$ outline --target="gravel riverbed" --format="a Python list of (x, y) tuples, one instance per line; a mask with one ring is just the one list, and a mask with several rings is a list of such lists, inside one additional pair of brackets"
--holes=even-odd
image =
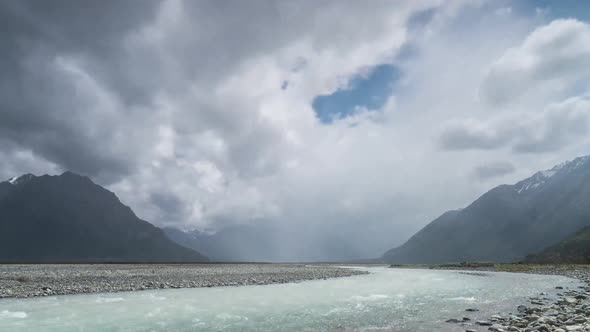
[[(556, 284), (557, 297), (551, 297), (544, 293), (528, 299), (528, 303), (524, 303), (515, 308), (514, 313), (498, 313), (485, 320), (472, 321), (468, 318), (450, 318), (447, 323), (464, 325), (466, 332), (475, 332), (485, 330), (500, 332), (506, 331), (517, 332), (543, 332), (590, 331), (590, 271), (588, 267), (562, 266), (539, 266), (518, 272), (552, 275), (562, 275), (577, 279), (583, 284), (576, 289), (568, 289)], [(479, 271), (492, 269), (474, 269)], [(478, 310), (474, 308), (468, 310)]]
[(130, 291), (171, 288), (185, 288), (227, 286), (260, 285), (342, 277), (364, 274), (369, 272), (326, 265), (282, 264), (253, 264), (38, 264), (24, 265), (12, 264), (0, 265), (0, 298), (7, 298), (11, 297), (22, 298), (42, 296)]

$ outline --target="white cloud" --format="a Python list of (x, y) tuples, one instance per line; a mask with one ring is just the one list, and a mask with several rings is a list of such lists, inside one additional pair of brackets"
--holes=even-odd
[(572, 89), (579, 89), (581, 84), (588, 89), (587, 81), (590, 76), (590, 25), (574, 19), (560, 19), (552, 22), (533, 31), (519, 46), (507, 50), (489, 69), (482, 88), (482, 94), (485, 99), (494, 104), (501, 104), (510, 102), (530, 92), (530, 98), (535, 98), (543, 94), (550, 98), (557, 94), (570, 93)]
[(547, 106), (543, 111), (516, 112), (507, 116), (500, 116), (488, 122), (484, 122), (476, 119), (457, 120), (447, 123), (443, 127), (440, 139), (441, 146), (448, 150), (490, 149), (509, 148), (518, 153), (533, 153), (554, 152), (573, 143), (578, 143), (584, 140), (588, 135), (588, 127), (590, 119), (590, 98), (586, 96), (576, 96)]

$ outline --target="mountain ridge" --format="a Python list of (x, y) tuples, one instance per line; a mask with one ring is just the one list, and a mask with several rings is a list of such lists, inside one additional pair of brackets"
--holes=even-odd
[(383, 256), (383, 260), (393, 263), (454, 263), (464, 261), (519, 261), (527, 255), (541, 250), (560, 241), (584, 227), (590, 225), (590, 182), (590, 155), (559, 164), (548, 170), (537, 172), (531, 176), (512, 185), (505, 184), (493, 188), (481, 196), (464, 209), (446, 212), (423, 228), (402, 245), (386, 252)]
[(37, 176), (27, 174), (0, 183), (0, 262), (95, 262), (106, 261), (117, 262), (132, 261), (136, 262), (177, 261), (181, 262), (198, 261), (208, 261), (206, 257), (197, 252), (178, 245), (167, 238), (161, 229), (137, 217), (130, 207), (123, 204), (114, 193), (94, 183), (90, 178), (65, 171), (62, 175), (49, 175)]

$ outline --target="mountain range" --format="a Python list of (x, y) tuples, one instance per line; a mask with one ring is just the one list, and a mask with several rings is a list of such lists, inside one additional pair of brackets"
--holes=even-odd
[[(281, 261), (294, 260), (289, 254), (296, 249), (302, 253), (300, 260), (318, 260), (314, 253), (349, 256), (345, 239), (330, 241), (322, 248), (309, 246), (305, 239), (296, 237), (296, 229), (280, 228), (278, 224), (231, 225), (215, 233), (184, 231), (174, 228), (161, 229), (137, 217), (131, 209), (120, 202), (115, 194), (92, 182), (89, 178), (69, 172), (56, 176), (36, 176), (28, 174), (0, 183), (0, 262), (199, 262), (208, 260), (207, 256), (216, 261)], [(412, 263), (451, 263), (469, 261), (509, 262), (514, 261), (554, 262), (559, 261), (575, 262), (590, 261), (590, 214), (590, 156), (585, 156), (537, 173), (513, 185), (501, 185), (490, 190), (465, 208), (446, 212), (423, 228), (402, 245), (388, 251), (381, 257), (382, 261), (399, 264)]]
[(590, 225), (590, 156), (585, 156), (556, 166), (549, 170), (538, 172), (528, 178), (513, 185), (501, 185), (490, 190), (464, 209), (445, 212), (418, 232), (402, 245), (386, 252), (382, 257), (384, 261), (397, 264), (414, 263), (444, 263), (470, 261), (479, 261), (506, 262), (523, 260), (528, 254), (537, 253), (571, 236), (583, 228)]
[(121, 203), (115, 194), (94, 183), (89, 178), (66, 172), (58, 176), (36, 176), (28, 174), (0, 183), (0, 262), (199, 262), (209, 260), (204, 255), (179, 245), (170, 240), (161, 229), (137, 217), (131, 209)]

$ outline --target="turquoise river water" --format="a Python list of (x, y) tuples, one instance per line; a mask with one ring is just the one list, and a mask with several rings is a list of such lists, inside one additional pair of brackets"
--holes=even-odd
[[(366, 268), (371, 274), (344, 278), (275, 285), (191, 289), (176, 289), (118, 293), (62, 296), (28, 299), (0, 299), (0, 331), (241, 331), (464, 331), (465, 327), (456, 324), (444, 323), (445, 319), (468, 317), (475, 319), (488, 317), (497, 312), (512, 312), (517, 304), (524, 304), (528, 296), (535, 296), (542, 292), (555, 293), (554, 286), (577, 287), (577, 281), (565, 277), (486, 272), (484, 276), (451, 271), (375, 268)], [(466, 313), (465, 308), (478, 308), (480, 312)]]

